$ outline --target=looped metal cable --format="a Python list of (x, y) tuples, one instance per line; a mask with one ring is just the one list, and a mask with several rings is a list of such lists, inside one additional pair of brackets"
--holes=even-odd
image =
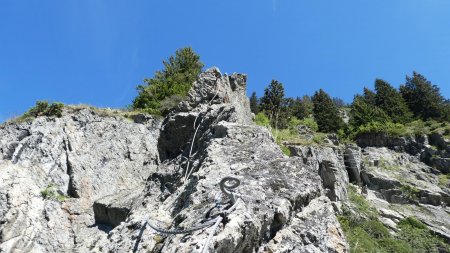
[(236, 194), (232, 190), (236, 189), (240, 184), (240, 180), (233, 177), (227, 176), (222, 179), (219, 184), (222, 193), (226, 195), (230, 198), (232, 206), (228, 208), (220, 208), (222, 216), (214, 217), (216, 218), (209, 219), (202, 223), (193, 226), (187, 229), (182, 229), (178, 230), (178, 229), (169, 230), (160, 228), (147, 221), (146, 223), (153, 229), (158, 232), (164, 234), (186, 234), (212, 226), (216, 224), (219, 219), (222, 220), (223, 216), (225, 216), (233, 211), (237, 207)]

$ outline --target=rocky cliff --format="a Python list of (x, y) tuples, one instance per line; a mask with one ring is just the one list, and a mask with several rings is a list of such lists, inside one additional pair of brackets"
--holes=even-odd
[[(90, 109), (65, 110), (61, 118), (41, 117), (22, 123), (6, 123), (0, 127), (0, 252), (248, 252), (347, 252), (347, 245), (330, 200), (327, 196), (317, 167), (306, 163), (299, 157), (285, 157), (267, 130), (253, 124), (246, 94), (246, 75), (222, 75), (215, 67), (201, 74), (185, 101), (162, 120), (143, 115), (132, 120), (118, 116), (109, 116)], [(240, 185), (232, 190), (224, 190), (220, 181), (227, 177), (233, 177)], [(221, 220), (213, 227), (204, 221)]]
[(325, 145), (289, 145), (292, 157), (284, 155), (268, 130), (253, 123), (246, 92), (246, 76), (241, 74), (223, 75), (215, 67), (201, 74), (186, 99), (163, 119), (156, 118), (146, 115), (137, 115), (130, 119), (97, 110), (65, 108), (62, 118), (42, 117), (19, 123), (10, 122), (0, 126), (0, 252), (349, 252), (349, 246), (337, 217), (348, 210), (353, 210), (349, 185), (355, 185), (361, 195), (377, 209), (378, 219), (395, 234), (399, 220), (414, 215), (442, 238), (450, 241), (450, 193), (447, 185), (439, 183), (440, 171), (422, 162), (419, 156), (367, 143), (359, 143), (361, 147), (354, 145), (343, 145), (334, 140)]

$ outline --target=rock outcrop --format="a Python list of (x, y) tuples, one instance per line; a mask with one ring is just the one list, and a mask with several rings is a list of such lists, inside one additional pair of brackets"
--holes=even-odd
[[(421, 161), (421, 156), (431, 145), (422, 143), (424, 149), (412, 155), (404, 150), (409, 146), (402, 141), (403, 145), (382, 147), (382, 143), (375, 143), (373, 147), (363, 145), (363, 148), (353, 145), (334, 145), (330, 143), (319, 145), (289, 145), (291, 154), (302, 159), (304, 163), (318, 170), (321, 177), (323, 186), (337, 213), (342, 213), (342, 205), (349, 207), (347, 188), (349, 183), (360, 187), (362, 195), (375, 209), (379, 215), (378, 219), (395, 234), (398, 222), (407, 217), (415, 217), (428, 226), (431, 231), (450, 242), (450, 186), (438, 179), (443, 176), (442, 169), (436, 166), (434, 168)], [(417, 143), (410, 142), (410, 147), (414, 146), (418, 147)]]
[[(93, 206), (94, 201), (109, 195), (136, 188), (143, 189), (147, 177), (154, 172), (159, 160), (156, 146), (159, 133), (160, 121), (152, 119), (145, 123), (138, 124), (123, 118), (102, 116), (88, 108), (75, 112), (66, 112), (62, 118), (40, 117), (28, 122), (18, 123), (8, 123), (0, 127), (0, 252), (67, 252), (72, 251), (86, 240), (91, 240), (90, 235), (101, 233), (104, 226), (99, 226), (95, 219)], [(44, 193), (50, 186), (55, 187), (58, 195), (67, 199), (63, 202), (43, 198)]]
[(450, 173), (450, 140), (444, 138), (443, 133), (435, 132), (428, 135), (424, 134), (415, 136), (414, 135), (399, 137), (386, 135), (388, 134), (378, 133), (373, 134), (371, 133), (359, 135), (356, 141), (359, 146), (364, 148), (367, 147), (376, 147), (380, 148), (385, 147), (400, 152), (404, 152), (416, 157), (426, 164), (439, 170), (443, 173)]
[[(200, 252), (206, 247), (205, 252), (348, 252), (348, 247), (333, 208), (333, 202), (345, 199), (346, 170), (335, 170), (344, 164), (344, 160), (332, 160), (324, 154), (321, 163), (317, 164), (307, 157), (285, 157), (267, 129), (253, 124), (246, 94), (246, 75), (222, 75), (215, 67), (201, 74), (193, 86), (186, 101), (182, 102), (161, 122), (152, 118), (141, 119), (134, 122), (118, 117), (98, 116), (94, 111), (65, 112), (62, 118), (41, 117), (27, 123), (7, 124), (1, 127), (0, 160), (0, 251), (67, 252)], [(222, 178), (229, 176), (239, 179), (241, 184), (234, 191), (236, 202), (232, 207), (229, 197), (221, 191), (219, 184)], [(214, 217), (223, 218), (216, 228), (209, 226), (184, 234), (168, 234), (159, 232), (151, 227), (159, 227), (161, 231), (188, 229)], [(40, 193), (52, 183), (57, 185), (58, 194), (67, 195), (67, 199), (61, 202), (43, 198)], [(335, 171), (343, 174), (323, 180), (320, 175)], [(228, 214), (219, 210), (231, 210)], [(329, 154), (336, 153), (330, 149)]]

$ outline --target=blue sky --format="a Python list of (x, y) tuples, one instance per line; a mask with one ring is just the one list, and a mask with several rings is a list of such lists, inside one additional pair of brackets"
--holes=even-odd
[(260, 96), (271, 79), (277, 79), (284, 84), (288, 96), (312, 95), (315, 90), (322, 88), (332, 95), (350, 102), (354, 94), (362, 91), (363, 86), (373, 87), (374, 78), (382, 78), (397, 86), (403, 83), (406, 75), (417, 71), (439, 86), (446, 97), (450, 98), (450, 0), (349, 0), (343, 1), (307, 0), (177, 0), (134, 0), (128, 1), (106, 0), (53, 0), (39, 1), (1, 0), (0, 5), (0, 122), (23, 113), (38, 100), (60, 101), (71, 104), (85, 103), (103, 107), (125, 107), (136, 95), (135, 87), (163, 66), (160, 62), (182, 46), (192, 46), (201, 57), (206, 66), (218, 66), (224, 73), (240, 72), (248, 74), (248, 92), (255, 91)]

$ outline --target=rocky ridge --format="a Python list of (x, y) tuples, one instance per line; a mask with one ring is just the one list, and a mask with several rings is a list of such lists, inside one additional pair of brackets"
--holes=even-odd
[[(84, 109), (77, 112), (65, 112), (61, 118), (40, 117), (28, 122), (4, 124), (0, 129), (0, 252), (200, 252), (206, 247), (205, 252), (348, 252), (348, 246), (335, 214), (336, 202), (345, 198), (345, 192), (333, 195), (328, 192), (329, 185), (336, 185), (335, 189), (344, 189), (345, 180), (333, 184), (333, 178), (324, 183), (320, 175), (328, 175), (329, 171), (298, 157), (285, 157), (267, 129), (253, 124), (246, 94), (246, 76), (241, 74), (223, 75), (215, 67), (201, 74), (184, 102), (162, 120), (150, 117), (142, 117), (133, 121), (121, 117), (98, 115), (95, 111)], [(228, 197), (221, 192), (219, 185), (221, 179), (228, 176), (238, 178), (242, 184), (234, 190), (237, 197), (235, 209), (226, 216), (214, 207), (230, 203)], [(175, 235), (162, 234), (149, 227), (149, 223), (164, 229), (187, 229), (209, 218), (220, 216), (224, 218), (215, 231), (208, 227), (190, 233)], [(44, 193), (54, 188), (55, 194), (64, 198), (48, 198)], [(206, 238), (213, 232), (213, 236), (209, 245)]]
[[(349, 200), (349, 185), (355, 185), (360, 193), (377, 211), (379, 220), (394, 233), (398, 232), (397, 224), (406, 217), (415, 216), (435, 233), (450, 243), (450, 192), (448, 182), (443, 184), (439, 177), (448, 170), (449, 141), (438, 135), (406, 138), (393, 138), (374, 136), (363, 136), (356, 144), (340, 144), (337, 136), (330, 135), (324, 145), (288, 145), (292, 157), (284, 155), (268, 130), (253, 123), (246, 92), (246, 76), (241, 74), (224, 75), (216, 68), (211, 68), (199, 76), (187, 98), (163, 119), (141, 114), (130, 119), (90, 109), (65, 110), (62, 118), (40, 117), (27, 122), (11, 123), (0, 125), (0, 252), (349, 252), (349, 247), (336, 216), (353, 207)], [(228, 214), (221, 212), (220, 207), (230, 208), (230, 198), (221, 191), (219, 184), (222, 179), (230, 176), (239, 179), (241, 184), (233, 191), (237, 195), (235, 209)], [(167, 234), (156, 231), (150, 225), (166, 230), (180, 230), (192, 228), (215, 217), (223, 217), (217, 228), (209, 226), (184, 234)], [(300, 127), (301, 134), (311, 135)]]
[[(337, 202), (333, 203), (337, 208), (337, 214), (342, 213), (342, 208), (349, 208), (348, 195), (348, 182), (358, 187), (360, 193), (376, 210), (379, 215), (378, 219), (395, 234), (398, 230), (396, 225), (403, 219), (409, 217), (416, 217), (422, 222), (434, 233), (449, 243), (450, 239), (450, 183), (440, 181), (440, 176), (444, 176), (442, 168), (437, 166), (431, 167), (423, 162), (423, 154), (427, 152), (430, 146), (426, 144), (414, 142), (405, 137), (402, 142), (396, 137), (394, 141), (389, 139), (388, 143), (397, 143), (398, 145), (383, 147), (386, 143), (380, 144), (380, 140), (364, 140), (365, 144), (360, 147), (353, 144), (347, 145), (334, 145), (328, 142), (328, 144), (311, 146), (289, 145), (292, 155), (301, 157), (305, 163), (319, 169), (327, 195), (330, 199)], [(406, 152), (415, 145), (417, 152)], [(421, 150), (416, 147), (422, 146)]]

